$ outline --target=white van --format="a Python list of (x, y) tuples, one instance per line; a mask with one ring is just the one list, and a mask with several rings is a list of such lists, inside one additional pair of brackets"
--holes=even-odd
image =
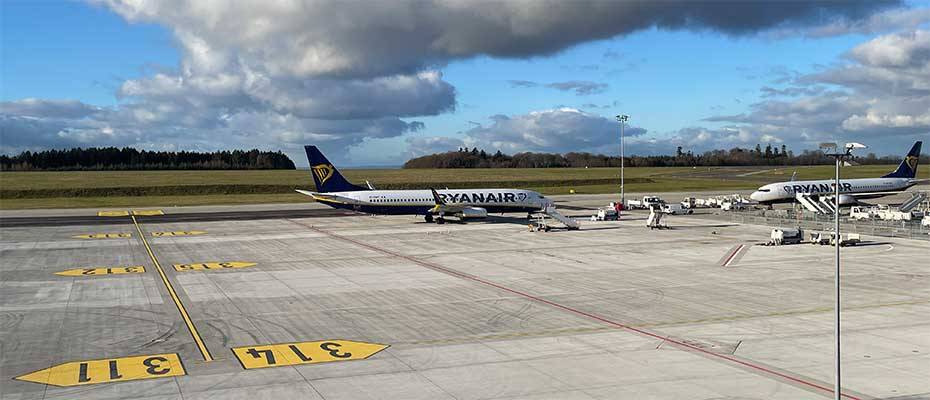
[(678, 204), (672, 203), (674, 204), (666, 204), (662, 205), (661, 210), (665, 213), (673, 215), (688, 214), (693, 214), (693, 209), (683, 207), (682, 204)]

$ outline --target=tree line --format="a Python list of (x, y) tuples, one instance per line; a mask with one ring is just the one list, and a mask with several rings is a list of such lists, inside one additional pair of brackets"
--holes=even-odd
[(55, 171), (78, 170), (223, 170), (246, 169), (295, 169), (294, 163), (282, 152), (261, 151), (256, 149), (246, 151), (240, 150), (208, 152), (178, 151), (149, 151), (126, 147), (122, 148), (110, 147), (99, 148), (98, 147), (57, 150), (47, 150), (35, 152), (26, 151), (14, 156), (0, 155), (0, 171)]
[[(411, 159), (404, 164), (403, 168), (545, 168), (568, 167), (620, 167), (620, 157), (582, 152), (570, 152), (565, 154), (524, 152), (511, 155), (504, 154), (499, 150), (492, 154), (476, 147), (471, 149), (461, 148), (457, 151), (452, 151), (427, 155)], [(713, 150), (698, 154), (683, 151), (683, 147), (678, 147), (675, 155), (638, 156), (626, 156), (624, 162), (629, 167), (713, 166), (773, 166), (788, 165), (793, 166), (834, 164), (833, 159), (818, 150), (804, 150), (801, 154), (796, 154), (784, 145), (775, 148), (770, 144), (763, 147), (758, 143), (754, 148), (745, 148), (735, 147), (728, 150)], [(903, 155), (878, 157), (874, 152), (863, 156), (854, 157), (853, 162), (860, 164), (898, 164)], [(929, 161), (927, 155), (921, 155), (921, 164)]]

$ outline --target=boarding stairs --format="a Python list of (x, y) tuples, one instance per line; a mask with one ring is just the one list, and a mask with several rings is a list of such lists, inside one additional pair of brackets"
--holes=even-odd
[(819, 203), (820, 207), (826, 211), (826, 214), (833, 214), (836, 212), (835, 197), (831, 196), (821, 196), (819, 199)]
[(578, 229), (579, 225), (577, 221), (571, 218), (565, 216), (557, 211), (554, 205), (549, 205), (542, 211), (547, 215), (557, 220), (566, 226), (570, 230)]
[(834, 203), (834, 196), (820, 196), (816, 202), (809, 194), (799, 193), (796, 196), (797, 201), (808, 210), (820, 214), (833, 214), (836, 210)]
[(824, 210), (820, 205), (819, 202), (815, 202), (810, 195), (801, 193), (796, 194), (796, 199), (802, 206), (811, 211), (817, 213), (822, 214), (826, 214), (828, 210)]
[(898, 210), (902, 212), (909, 212), (927, 198), (927, 194), (923, 192), (919, 192), (913, 194), (912, 198), (906, 201), (899, 206)]

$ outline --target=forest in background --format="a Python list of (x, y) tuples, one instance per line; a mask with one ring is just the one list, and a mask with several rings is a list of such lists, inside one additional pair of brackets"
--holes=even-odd
[(106, 170), (239, 170), (262, 169), (295, 169), (294, 163), (282, 152), (261, 151), (256, 149), (245, 151), (241, 150), (206, 152), (178, 151), (155, 151), (139, 150), (127, 147), (121, 148), (111, 147), (74, 148), (65, 150), (47, 150), (36, 152), (26, 151), (14, 156), (0, 155), (0, 171), (65, 171), (78, 170), (83, 171)]
[[(403, 168), (520, 168), (599, 167), (620, 167), (620, 157), (582, 152), (570, 152), (565, 154), (524, 152), (508, 155), (498, 151), (492, 154), (476, 147), (472, 149), (462, 148), (456, 151), (427, 155), (411, 159), (404, 164)], [(735, 147), (728, 150), (711, 150), (698, 155), (678, 147), (675, 155), (639, 156), (634, 155), (625, 157), (625, 167), (683, 167), (706, 166), (798, 166), (831, 164), (835, 161), (818, 150), (805, 150), (799, 154), (787, 149), (785, 145), (778, 147), (770, 145), (763, 147), (759, 143), (753, 148), (745, 148)], [(900, 162), (904, 154), (878, 157), (874, 152), (861, 156), (853, 157), (853, 164), (896, 164)], [(929, 157), (925, 154), (921, 154), (921, 163), (927, 164)]]

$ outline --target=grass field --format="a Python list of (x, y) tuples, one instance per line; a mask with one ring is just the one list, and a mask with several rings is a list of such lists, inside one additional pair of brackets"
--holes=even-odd
[[(0, 209), (130, 206), (165, 206), (288, 202), (307, 201), (306, 197), (292, 192), (296, 188), (314, 189), (308, 170), (273, 170), (269, 171), (138, 171), (12, 172), (0, 173)], [(578, 193), (608, 193), (618, 191), (619, 173), (617, 168), (560, 168), (556, 169), (516, 169), (342, 170), (349, 180), (363, 185), (366, 179), (379, 188), (512, 187), (532, 189), (547, 194), (567, 194), (571, 188)], [(798, 179), (825, 179), (833, 176), (832, 166), (778, 168), (767, 167), (627, 168), (625, 174), (627, 192), (648, 192), (732, 190), (754, 189), (766, 183), (789, 179), (793, 171), (798, 171)], [(849, 178), (878, 176), (893, 170), (893, 165), (845, 167), (842, 176)], [(925, 166), (920, 178), (930, 178), (930, 171)]]

